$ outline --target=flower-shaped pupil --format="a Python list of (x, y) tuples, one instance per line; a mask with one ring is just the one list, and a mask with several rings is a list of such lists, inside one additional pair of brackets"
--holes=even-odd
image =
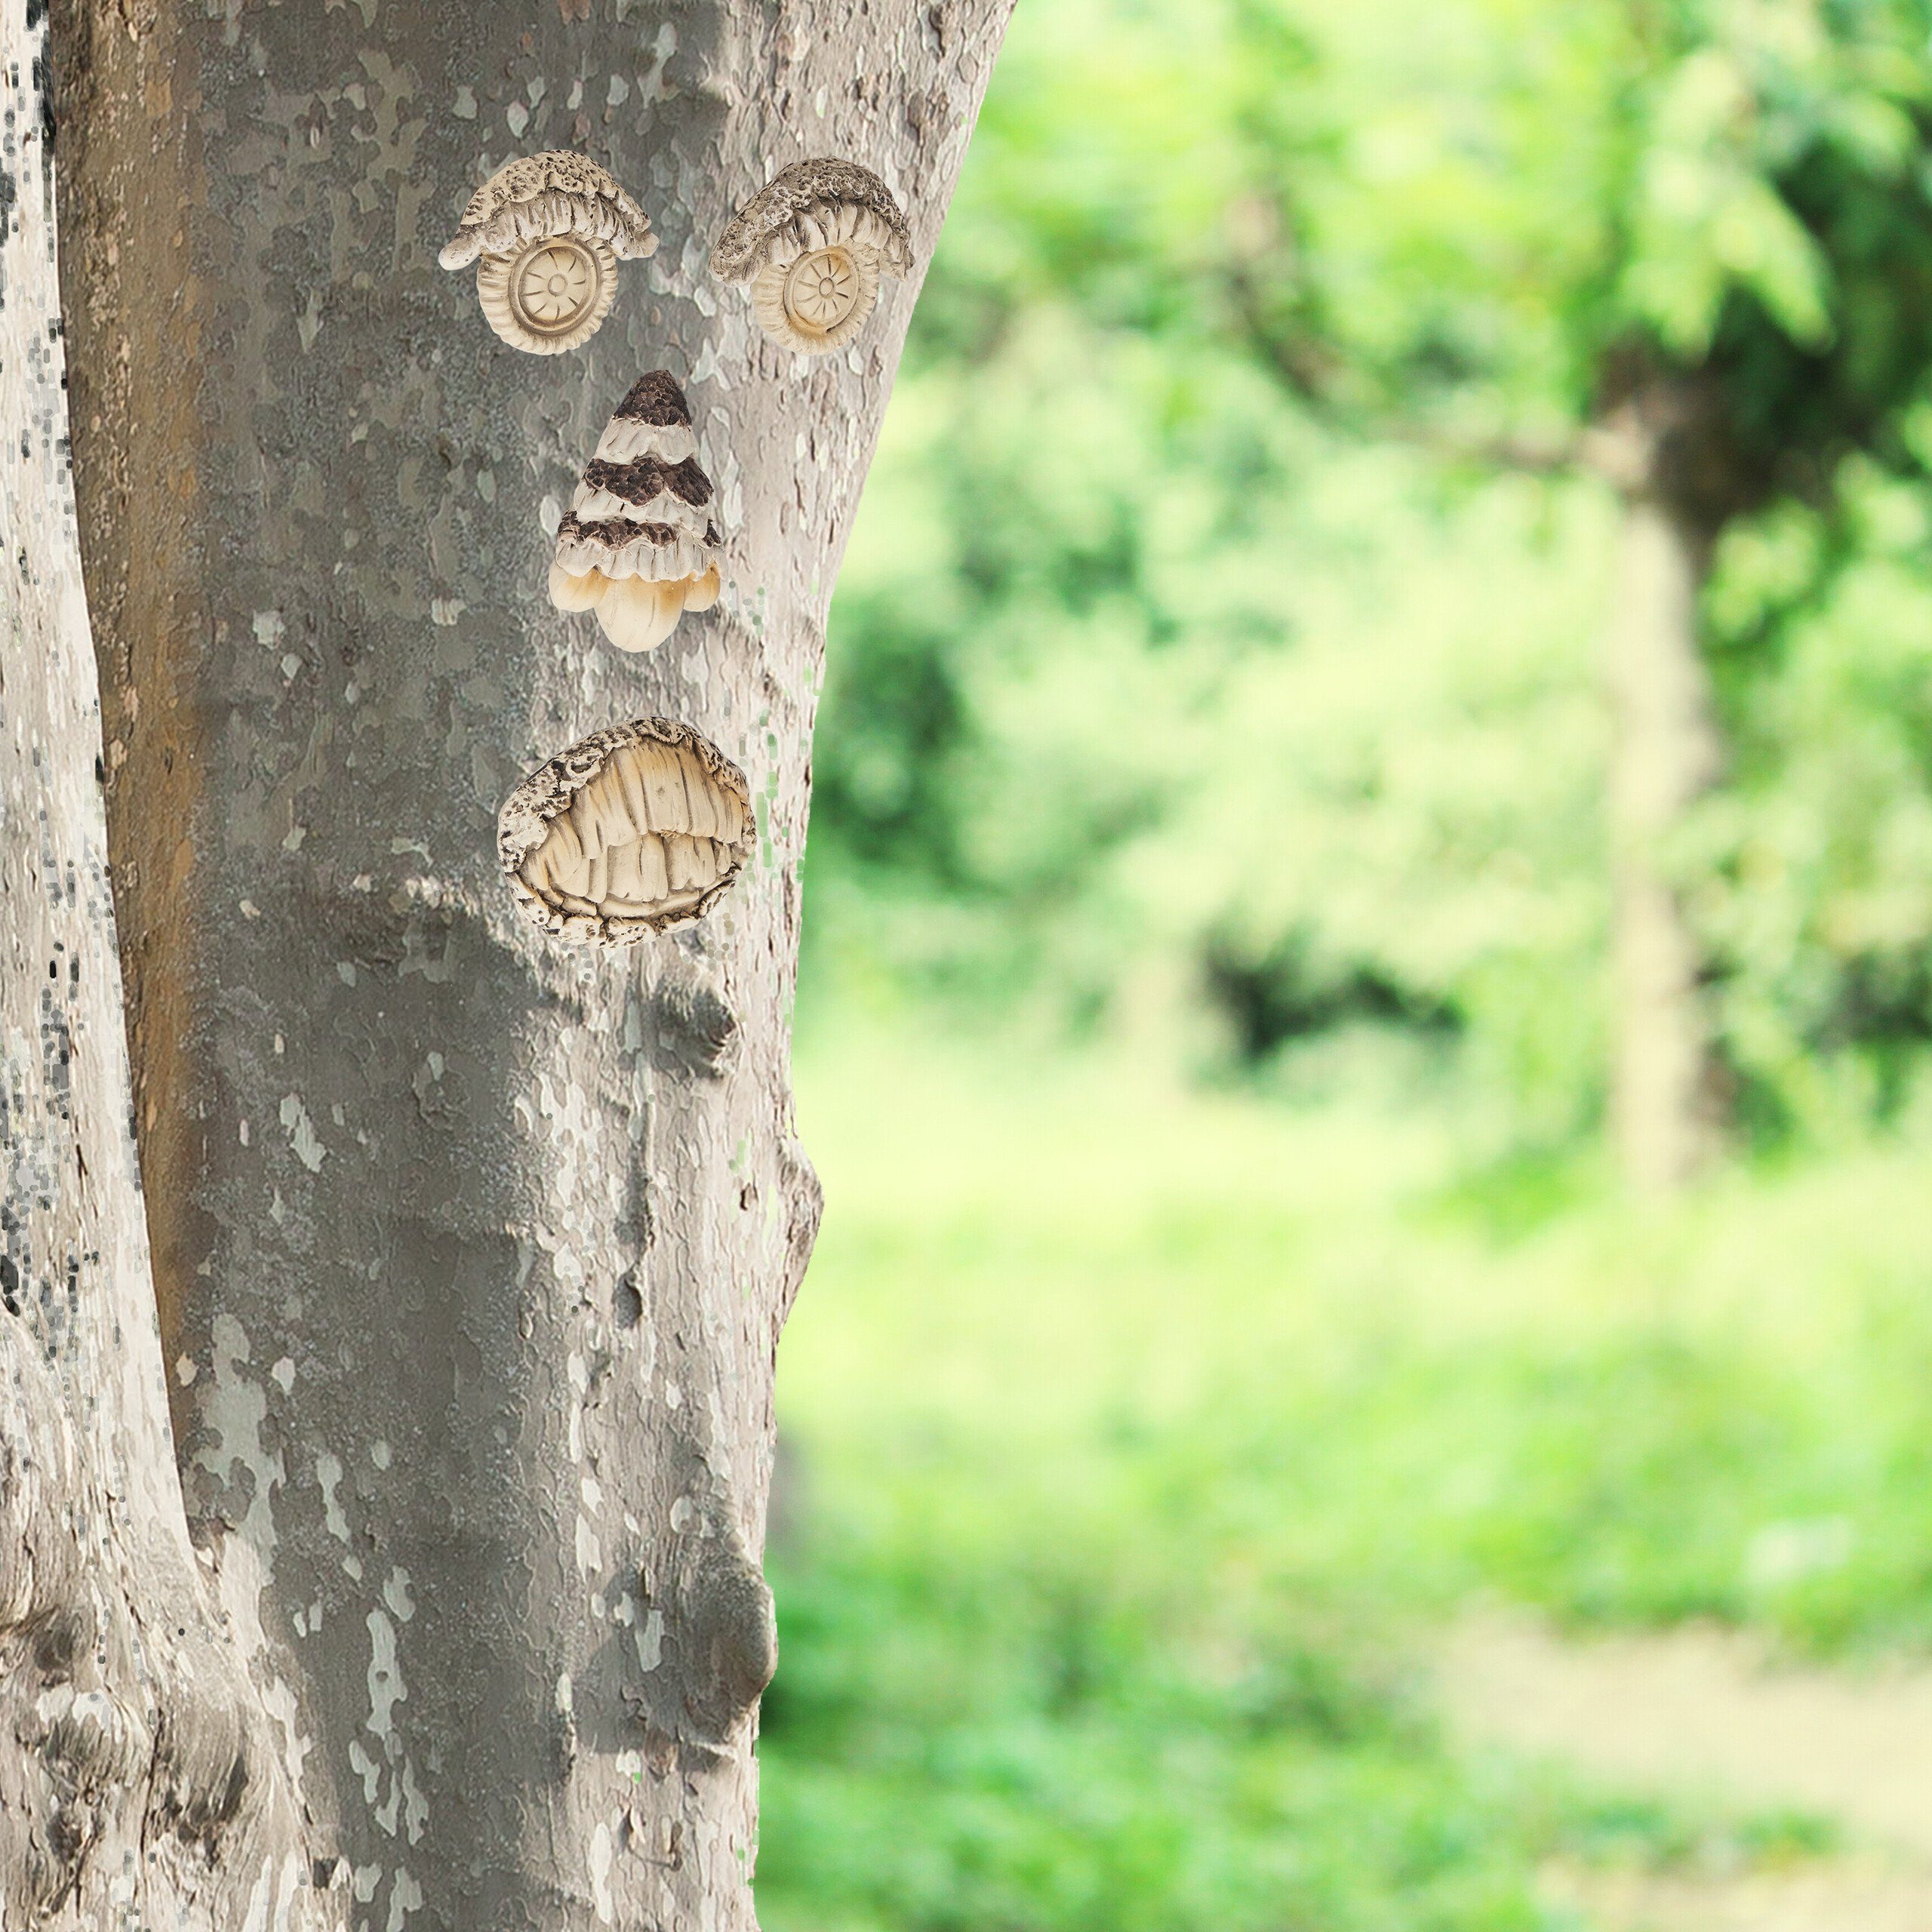
[(829, 333), (852, 314), (860, 296), (860, 278), (851, 256), (844, 250), (835, 248), (811, 252), (801, 258), (792, 271), (786, 294), (786, 307), (800, 325), (818, 333)]

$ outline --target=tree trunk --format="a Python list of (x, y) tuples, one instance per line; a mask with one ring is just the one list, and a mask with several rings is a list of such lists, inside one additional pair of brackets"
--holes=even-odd
[(100, 715), (69, 485), (44, 85), (47, 22), (12, 3), (0, 9), (6, 144), (0, 171), (0, 518), (10, 554), (0, 657), (0, 1926), (100, 1928), (325, 1925), (331, 1903), (312, 1890), (285, 1726), (294, 1705), (254, 1629), (248, 1552), (192, 1549), (173, 1452), (134, 1143), (100, 785)]
[(1668, 1192), (1684, 1184), (1707, 1162), (1719, 1143), (1720, 1107), (1700, 952), (1667, 848), (1689, 808), (1716, 779), (1721, 754), (1709, 678), (1699, 644), (1699, 602), (1711, 540), (1680, 488), (1683, 408), (1667, 392), (1641, 398), (1611, 430), (1619, 451), (1611, 469), (1623, 501), (1607, 672), (1613, 724), (1609, 798), (1612, 843), (1615, 1033), (1612, 1103), (1614, 1133), (1626, 1177), (1641, 1192)]
[[(749, 1925), (756, 1700), (773, 1663), (770, 1601), (758, 1567), (771, 1449), (774, 1349), (812, 1243), (817, 1190), (791, 1131), (787, 1059), (812, 729), (829, 593), (915, 291), (895, 284), (851, 351), (808, 365), (764, 342), (744, 297), (705, 271), (718, 229), (778, 165), (816, 152), (864, 160), (900, 194), (923, 263), (934, 240), (1011, 0), (809, 7), (770, 0), (318, 5), (163, 9), (149, 0), (61, 0), (54, 17), (63, 268), (80, 534), (104, 710), (106, 823), (154, 1278), (189, 1522), (247, 1620), (289, 1758), (261, 1773), (265, 1832), (358, 1928)], [(567, 949), (522, 922), (495, 870), (494, 812), (526, 770), (594, 728), (653, 713), (695, 725), (750, 776), (761, 842), (738, 884), (703, 924), (617, 956)], [(638, 373), (661, 365), (685, 383), (725, 525), (725, 598), (645, 659), (622, 658), (545, 597), (550, 531), (607, 415)], [(475, 183), (512, 154), (564, 146), (591, 152), (638, 195), (664, 242), (650, 262), (624, 265), (617, 309), (581, 350), (540, 361), (503, 346), (435, 254)], [(78, 1361), (66, 1401), (141, 1392), (146, 1420), (115, 1454), (163, 1490), (156, 1361), (120, 1106), (106, 911), (97, 891), (78, 931), (107, 1154), (87, 1185), (117, 1186), (125, 1222), (94, 1270), (117, 1361)], [(9, 770), (77, 848), (99, 825), (69, 718), (39, 728), (76, 771)], [(0, 1775), (48, 1775), (51, 1745), (15, 1761), (5, 1732)], [(48, 701), (83, 707), (82, 666), (66, 663)], [(58, 425), (45, 372), (17, 405)], [(83, 646), (72, 580), (48, 607)], [(9, 968), (9, 1023), (41, 999)], [(37, 961), (42, 940), (8, 907), (8, 934)], [(186, 1550), (171, 1491), (152, 1504)]]

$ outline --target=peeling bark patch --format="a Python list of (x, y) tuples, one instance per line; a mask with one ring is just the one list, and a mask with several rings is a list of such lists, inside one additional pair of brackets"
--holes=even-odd
[(282, 1126), (288, 1131), (291, 1147), (304, 1167), (312, 1173), (318, 1172), (327, 1152), (317, 1135), (312, 1123), (298, 1095), (290, 1094), (282, 1099), (278, 1113)]
[(365, 1621), (371, 1647), (366, 1682), (369, 1712), (363, 1730), (375, 1741), (372, 1749), (359, 1738), (351, 1741), (347, 1754), (350, 1767), (360, 1780), (364, 1801), (378, 1828), (387, 1836), (413, 1844), (421, 1841), (430, 1817), (426, 1798), (395, 1717), (396, 1707), (410, 1696), (401, 1669), (395, 1624), (383, 1609), (369, 1612)]

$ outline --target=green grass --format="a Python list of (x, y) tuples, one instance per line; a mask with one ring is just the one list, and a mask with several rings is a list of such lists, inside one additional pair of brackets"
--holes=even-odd
[(1671, 1212), (1639, 1214), (1586, 1175), (1537, 1185), (1471, 1177), (1475, 1126), (1426, 1110), (1301, 1109), (1172, 1090), (1129, 1069), (849, 1038), (823, 1044), (801, 1067), (802, 1124), (829, 1192), (822, 1244), (780, 1357), (789, 1474), (774, 1559), (785, 1661), (768, 1704), (761, 1902), (773, 1932), (1054, 1932), (1071, 1927), (1495, 1932), (1565, 1923), (1534, 1903), (1534, 1869), (1545, 1857), (1683, 1857), (1729, 1834), (1755, 1857), (1784, 1836), (1652, 1813), (1521, 1766), (1458, 1759), (1436, 1733), (1414, 1666), (1432, 1626), (1476, 1599), (1506, 1598), (1577, 1624), (1746, 1620), (1812, 1651), (1926, 1644), (1932, 1623), (1932, 1229), (1923, 1157), (1881, 1148), (1804, 1169), (1729, 1177)]

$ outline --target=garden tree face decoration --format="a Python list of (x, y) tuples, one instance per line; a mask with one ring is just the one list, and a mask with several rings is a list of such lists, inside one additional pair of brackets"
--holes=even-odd
[(641, 208), (603, 168), (580, 154), (553, 151), (515, 159), (491, 177), (466, 205), (457, 232), (438, 256), (441, 266), (454, 271), (476, 261), (478, 300), (491, 328), (502, 340), (531, 354), (551, 355), (575, 349), (598, 330), (615, 300), (617, 260), (645, 258), (655, 251), (658, 242)]
[(742, 772), (694, 729), (669, 720), (646, 718), (596, 733), (546, 762), (512, 792), (499, 814), (498, 856), (519, 908), (546, 933), (580, 943), (620, 946), (701, 916), (731, 884), (756, 841), (747, 783)]
[(771, 339), (809, 355), (840, 349), (858, 334), (876, 306), (881, 273), (902, 277), (912, 268), (910, 235), (903, 214), (884, 183), (869, 170), (851, 162), (820, 158), (795, 163), (783, 170), (733, 218), (718, 240), (710, 260), (713, 273), (728, 283), (749, 284), (756, 319)]
[(708, 610), (718, 598), (719, 535), (712, 515), (712, 485), (697, 460), (697, 445), (686, 398), (668, 372), (660, 370), (639, 378), (607, 425), (559, 528), (549, 580), (551, 600), (561, 611), (595, 610), (606, 638), (622, 650), (638, 653), (662, 643), (685, 610)]
[[(816, 1230), (819, 1191), (791, 1126), (788, 1033), (824, 608), (884, 407), (909, 300), (873, 323), (866, 368), (826, 368), (809, 396), (780, 380), (751, 315), (688, 274), (607, 315), (589, 347), (615, 397), (643, 369), (706, 370), (730, 407), (734, 568), (758, 595), (680, 649), (630, 663), (528, 645), (543, 480), (589, 454), (577, 398), (512, 380), (494, 341), (425, 325), (448, 301), (438, 207), (474, 186), (478, 128), (509, 129), (531, 151), (586, 147), (674, 206), (690, 266), (795, 137), (785, 104), (915, 188), (930, 229), (949, 198), (1010, 0), (857, 13), (832, 45), (761, 0), (681, 5), (266, 8), (241, 35), (205, 11), (60, 0), (0, 10), (12, 132), (0, 222), (0, 486), (20, 549), (0, 754), (0, 812), (47, 835), (7, 845), (0, 938), (23, 958), (63, 961), (58, 985), (0, 974), (0, 1093), (14, 1097), (0, 1166), (32, 1178), (0, 1338), (0, 1534), (29, 1588), (0, 1611), (0, 1924), (77, 1932), (125, 1922), (186, 1932), (655, 1924), (754, 1932), (757, 1700), (774, 1655), (761, 1561), (772, 1442), (773, 1340), (797, 1294)], [(635, 891), (556, 907), (513, 916), (487, 820), (552, 746), (600, 741), (546, 774), (525, 858), (626, 745), (694, 749), (685, 727), (596, 728), (641, 716), (691, 720), (756, 779), (758, 864), (744, 781), (700, 751), (660, 825), (646, 779), (592, 841), (638, 847)], [(650, 247), (641, 216), (583, 162), (534, 161), (476, 199), (451, 257), (477, 266), (568, 235), (598, 270)], [(690, 914), (737, 867), (718, 914), (614, 958), (564, 943)], [(540, 353), (570, 337), (531, 294), (510, 338)], [(811, 464), (761, 460), (808, 435)], [(60, 97), (59, 194), (47, 143)]]

